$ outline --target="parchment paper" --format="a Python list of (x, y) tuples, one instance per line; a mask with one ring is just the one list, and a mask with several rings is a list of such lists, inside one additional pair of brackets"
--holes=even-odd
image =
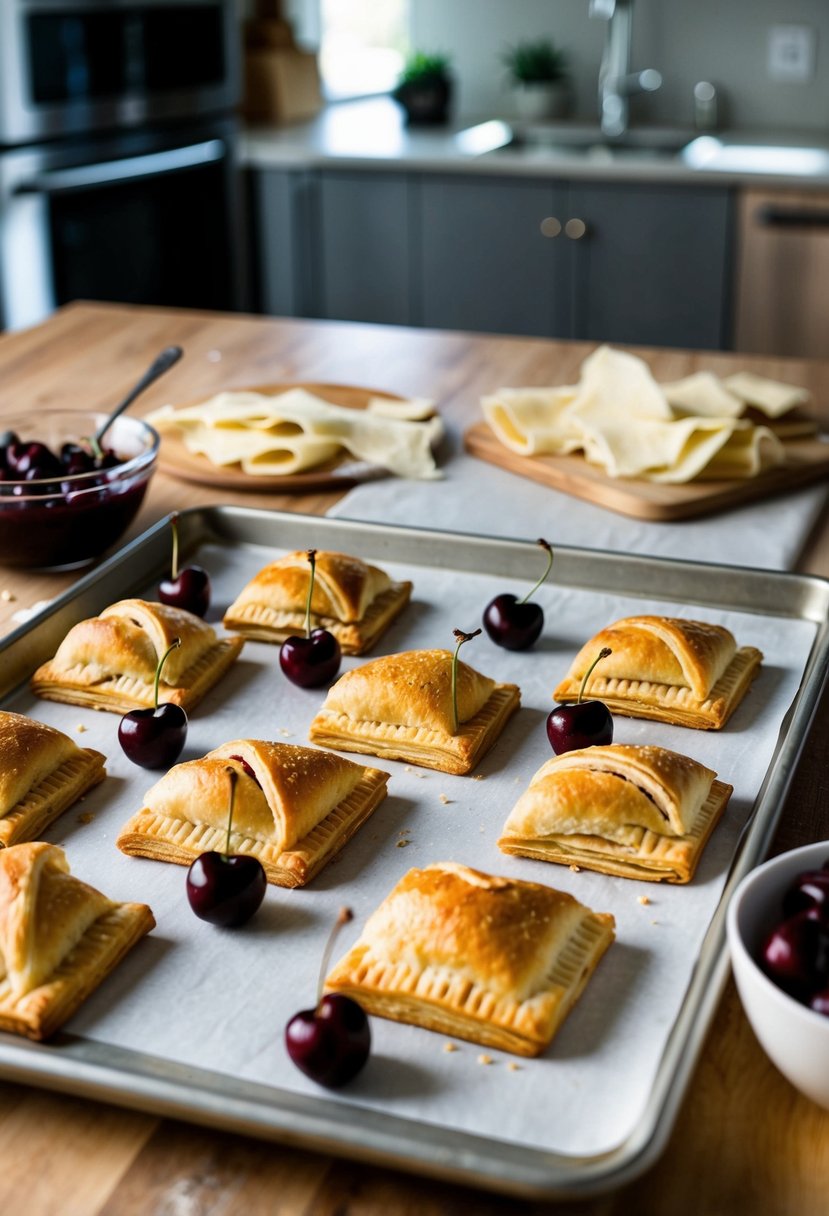
[[(221, 931), (196, 919), (186, 902), (184, 868), (122, 856), (113, 841), (157, 776), (129, 764), (117, 745), (118, 716), (16, 696), (7, 706), (53, 724), (108, 756), (109, 779), (63, 816), (48, 837), (65, 846), (74, 873), (116, 898), (149, 902), (159, 923), (66, 1027), (77, 1035), (319, 1097), (320, 1090), (294, 1068), (283, 1049), (283, 1025), (296, 1010), (313, 1005), (322, 945), (340, 905), (351, 905), (356, 919), (342, 934), (335, 958), (355, 941), (363, 921), (408, 868), (451, 858), (491, 872), (540, 881), (569, 891), (594, 909), (615, 914), (618, 937), (549, 1050), (536, 1061), (490, 1052), (492, 1064), (479, 1063), (480, 1048), (464, 1042), (447, 1054), (443, 1036), (373, 1018), (374, 1048), (368, 1067), (352, 1084), (329, 1099), (344, 1107), (363, 1106), (496, 1138), (576, 1154), (598, 1153), (625, 1140), (639, 1118), (735, 848), (773, 751), (783, 716), (795, 696), (816, 629), (809, 623), (715, 610), (704, 615), (731, 628), (740, 643), (758, 645), (767, 657), (757, 684), (723, 733), (701, 732), (616, 717), (616, 742), (660, 743), (702, 760), (735, 786), (735, 794), (690, 886), (672, 887), (613, 878), (501, 855), (495, 844), (504, 820), (534, 771), (551, 755), (544, 726), (553, 688), (582, 642), (602, 626), (634, 611), (688, 614), (684, 605), (661, 601), (632, 600), (547, 586), (538, 593), (547, 621), (541, 642), (525, 655), (498, 650), (484, 634), (464, 648), (464, 658), (479, 670), (522, 687), (523, 707), (473, 777), (452, 777), (390, 761), (390, 794), (373, 817), (307, 890), (287, 891), (271, 887), (256, 918), (241, 930)], [(228, 740), (248, 736), (305, 743), (307, 728), (324, 694), (291, 686), (278, 669), (277, 647), (249, 642), (235, 668), (193, 713), (184, 759), (193, 758)], [(378, 645), (377, 655), (411, 647), (451, 646), (453, 627), (476, 628), (485, 602), (501, 590), (524, 594), (530, 585), (492, 578), (389, 565), (391, 574), (415, 581), (414, 603)], [(245, 581), (278, 553), (254, 548), (209, 547), (197, 559), (210, 570), (215, 589), (214, 622)], [(309, 530), (308, 543), (323, 546), (326, 538)]]

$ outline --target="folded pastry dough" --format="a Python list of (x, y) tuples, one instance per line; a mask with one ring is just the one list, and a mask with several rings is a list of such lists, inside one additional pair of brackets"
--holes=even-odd
[(337, 749), (401, 760), (453, 774), (467, 774), (493, 744), (510, 716), (520, 707), (520, 689), (514, 684), (499, 684), (459, 660), (457, 674), (458, 730), (454, 731), (451, 679), (452, 655), (448, 650), (420, 650), (399, 653), (374, 660), (344, 674), (331, 688), (322, 707), (310, 725), (309, 738), (314, 742)]
[(42, 842), (15, 845), (0, 851), (0, 1028), (40, 1040), (54, 1032), (113, 969), (131, 946), (154, 927), (155, 921), (147, 905), (115, 902), (71, 875), (62, 848)]
[(119, 713), (153, 705), (154, 680), (158, 660), (177, 636), (182, 644), (170, 653), (163, 667), (159, 688), (159, 701), (176, 703), (187, 710), (192, 709), (231, 666), (245, 643), (239, 638), (218, 638), (212, 627), (193, 614), (164, 604), (128, 598), (106, 608), (99, 616), (79, 622), (68, 633), (54, 657), (35, 671), (31, 684), (35, 694), (46, 699)]
[[(311, 627), (328, 629), (337, 639), (344, 654), (360, 654), (370, 648), (407, 604), (413, 588), (410, 581), (393, 582), (384, 571), (357, 558), (336, 552), (316, 551), (315, 576), (311, 607)], [(281, 642), (291, 635), (303, 633), (310, 569), (307, 551), (295, 551), (263, 568), (241, 592), (224, 617), (224, 626), (247, 637), (272, 642)]]
[(534, 775), (527, 790), (519, 798), (504, 827), (499, 846), (504, 852), (569, 865), (575, 864), (604, 873), (646, 880), (685, 883), (691, 880), (700, 856), (733, 791), (731, 786), (716, 780), (714, 771), (687, 757), (657, 746), (608, 745), (575, 750), (550, 759)]
[(328, 975), (325, 988), (352, 996), (370, 1013), (525, 1056), (538, 1055), (549, 1043), (615, 935), (612, 915), (594, 913), (568, 894), (535, 883), (490, 876), (449, 861), (407, 873), (368, 920), (359, 941)]
[(612, 651), (591, 676), (586, 691), (604, 702), (611, 712), (702, 729), (720, 729), (733, 713), (759, 669), (763, 655), (754, 647), (737, 648), (733, 635), (724, 627), (695, 620), (654, 616), (639, 616), (623, 619), (602, 630), (581, 648), (564, 680), (557, 687), (553, 696), (559, 701), (577, 698), (584, 673), (604, 646)]
[(105, 757), (95, 750), (79, 748), (69, 737), (56, 729), (16, 713), (0, 711), (0, 845), (7, 846), (37, 838), (65, 810), (105, 777)]
[(227, 770), (231, 766), (237, 773), (230, 852), (257, 856), (271, 884), (287, 887), (304, 886), (344, 845), (386, 796), (387, 773), (320, 750), (286, 744), (247, 739), (232, 741), (208, 753), (204, 758), (176, 765), (147, 792), (144, 806), (122, 829), (116, 845), (127, 854), (188, 866), (203, 851), (225, 852), (230, 785)]

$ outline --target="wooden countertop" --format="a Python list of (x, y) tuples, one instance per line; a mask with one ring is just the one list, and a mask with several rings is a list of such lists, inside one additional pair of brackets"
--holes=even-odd
[[(477, 416), (477, 398), (495, 384), (568, 383), (591, 345), (322, 322), (291, 321), (78, 303), (31, 331), (0, 336), (0, 413), (54, 406), (108, 409), (165, 344), (182, 344), (186, 358), (136, 405), (135, 412), (245, 384), (305, 380), (352, 383), (437, 399), (458, 445), (461, 428)], [(348, 1216), (533, 1214), (576, 1207), (519, 1201), (125, 1111), (89, 1101), (0, 1083), (0, 1211), (13, 1216), (224, 1216), (231, 1213)], [(770, 1065), (747, 1024), (733, 986), (729, 984), (668, 1145), (656, 1167), (622, 1190), (577, 1206), (581, 1216), (686, 1216), (786, 1216), (824, 1211), (829, 1187), (829, 1114), (799, 1095)], [(824, 697), (790, 794), (774, 851), (827, 837), (826, 739), (829, 735), (829, 697)], [(829, 426), (829, 363), (663, 350), (644, 352), (659, 380), (672, 380), (704, 366), (725, 373), (746, 368), (811, 388), (826, 430)], [(322, 513), (338, 498), (334, 493), (305, 496), (232, 494), (179, 483), (157, 473), (132, 535), (173, 509), (217, 501)], [(0, 636), (13, 628), (13, 612), (62, 591), (73, 577), (0, 571)], [(804, 552), (799, 569), (829, 577), (829, 520), (824, 516)], [(761, 553), (746, 555), (747, 564), (763, 566)]]

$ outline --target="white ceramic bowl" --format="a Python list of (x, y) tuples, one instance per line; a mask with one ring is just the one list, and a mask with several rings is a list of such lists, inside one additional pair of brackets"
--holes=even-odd
[(816, 1013), (787, 995), (766, 976), (755, 961), (765, 936), (782, 919), (781, 900), (791, 881), (802, 871), (820, 868), (829, 857), (829, 840), (793, 850), (772, 859), (746, 875), (735, 890), (728, 909), (727, 930), (734, 976), (744, 1009), (757, 1038), (772, 1061), (794, 1086), (818, 1104), (829, 1109), (829, 1017)]

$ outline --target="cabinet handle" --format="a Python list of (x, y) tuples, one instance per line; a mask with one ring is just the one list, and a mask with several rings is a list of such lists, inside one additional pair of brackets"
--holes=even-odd
[(587, 233), (587, 225), (581, 218), (571, 218), (565, 223), (564, 228), (565, 235), (572, 240), (581, 240)]
[(552, 239), (558, 237), (563, 229), (561, 223), (555, 216), (548, 216), (543, 219), (540, 224), (540, 231), (544, 237)]
[(798, 207), (790, 207), (770, 205), (766, 205), (757, 209), (755, 216), (756, 220), (760, 226), (769, 227), (805, 227), (824, 228), (829, 227), (829, 210), (824, 208)]

